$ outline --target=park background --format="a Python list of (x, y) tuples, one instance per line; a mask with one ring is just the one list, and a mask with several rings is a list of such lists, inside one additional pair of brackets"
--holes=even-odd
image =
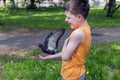
[[(30, 0), (27, 4), (24, 0), (18, 1), (20, 0), (7, 0), (4, 4), (4, 0), (0, 0), (0, 31), (4, 31), (4, 32), (16, 30), (16, 31), (23, 30), (55, 30), (63, 28), (68, 29), (70, 29), (67, 23), (64, 22), (65, 17), (63, 7), (65, 1), (58, 3), (57, 3), (53, 6), (48, 6), (50, 7), (45, 6), (41, 6), (37, 7), (36, 4), (33, 4), (34, 0)], [(42, 54), (42, 51), (37, 48), (35, 49), (24, 52), (24, 55), (20, 56), (16, 54), (10, 54), (9, 50), (7, 54), (4, 54), (0, 53), (0, 80), (61, 80), (60, 71), (61, 63), (60, 59), (47, 60), (45, 61), (40, 60), (33, 58), (33, 55), (40, 53)], [(86, 64), (86, 80), (120, 80), (120, 63), (119, 65), (120, 59), (120, 40), (117, 40), (113, 41), (109, 41), (97, 43), (92, 44), (91, 50), (90, 50), (85, 66)], [(113, 28), (120, 27), (120, 16), (119, 1), (113, 0), (112, 5), (110, 11), (108, 10), (110, 5), (108, 5), (111, 0), (107, 1), (107, 0), (103, 1), (99, 0), (91, 0), (91, 6), (89, 14), (88, 21), (91, 27), (91, 29), (98, 28)], [(41, 4), (45, 1), (40, 0), (38, 1), (34, 1), (40, 4)], [(61, 46), (60, 45), (59, 50), (61, 50)]]

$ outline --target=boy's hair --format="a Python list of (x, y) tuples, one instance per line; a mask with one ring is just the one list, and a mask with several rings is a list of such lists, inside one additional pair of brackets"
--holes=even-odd
[(72, 14), (77, 15), (81, 14), (84, 18), (85, 20), (87, 18), (89, 11), (90, 7), (88, 1), (89, 0), (69, 0), (64, 6), (64, 10), (66, 11), (70, 11)]

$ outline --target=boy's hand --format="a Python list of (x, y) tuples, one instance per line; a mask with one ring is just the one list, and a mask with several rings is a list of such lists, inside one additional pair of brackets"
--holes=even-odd
[(58, 54), (50, 55), (44, 55), (44, 56), (40, 54), (36, 55), (36, 58), (44, 60), (50, 59), (59, 58), (61, 57), (62, 53), (56, 53)]
[(44, 56), (40, 54), (38, 54), (34, 56), (38, 59), (46, 60), (49, 59), (49, 55)]
[(36, 56), (38, 59), (47, 60), (48, 58), (48, 56), (43, 56), (39, 54)]

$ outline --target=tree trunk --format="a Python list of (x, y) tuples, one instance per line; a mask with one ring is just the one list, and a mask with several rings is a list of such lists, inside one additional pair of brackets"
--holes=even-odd
[(5, 8), (6, 6), (6, 0), (3, 0), (3, 4)]
[(35, 0), (31, 0), (31, 5), (34, 5)]
[(113, 15), (112, 11), (113, 3), (116, 1), (114, 0), (109, 0), (108, 9), (107, 13), (107, 17), (112, 17), (112, 13)]
[(14, 8), (15, 7), (15, 3), (14, 0), (10, 0), (10, 8)]

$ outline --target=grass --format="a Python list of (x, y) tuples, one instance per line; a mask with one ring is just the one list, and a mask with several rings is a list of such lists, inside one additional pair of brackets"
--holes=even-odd
[[(31, 55), (36, 54), (41, 52), (41, 51), (37, 49), (24, 54), (26, 54), (26, 55), (22, 57), (14, 55), (0, 55), (0, 80), (61, 80), (60, 72), (61, 62), (60, 60), (49, 60), (45, 61), (31, 58)], [(64, 21), (65, 17), (64, 12), (62, 8), (41, 8), (40, 10), (34, 11), (28, 11), (23, 9), (17, 10), (5, 10), (1, 8), (0, 9), (0, 30), (20, 29), (22, 28), (24, 29), (28, 28), (29, 29), (52, 29), (65, 28), (69, 28), (69, 26)], [(118, 40), (119, 41), (110, 42), (106, 42), (102, 43), (94, 44), (92, 46), (85, 65), (86, 65), (86, 80), (119, 80), (120, 78), (120, 63), (119, 65), (120, 59), (120, 55), (119, 57), (120, 49), (120, 41)], [(92, 28), (100, 28), (105, 27), (103, 28), (114, 27), (120, 27), (120, 18), (119, 20), (120, 14), (120, 10), (119, 10), (114, 14), (112, 18), (106, 18), (106, 11), (104, 11), (100, 8), (91, 8), (90, 13), (88, 18), (89, 24), (90, 24)]]
[(15, 29), (22, 28), (37, 29), (35, 28), (40, 29), (52, 29), (61, 28), (67, 25), (66, 23), (65, 25), (64, 18), (65, 17), (62, 9), (58, 8), (58, 11), (56, 7), (56, 9), (49, 9), (45, 8), (44, 10), (44, 8), (42, 9), (37, 11), (33, 11), (21, 10), (19, 11), (13, 10), (10, 12), (5, 13), (4, 10), (0, 15), (0, 17), (2, 17), (0, 20), (1, 24), (0, 28), (3, 29)]
[(120, 70), (119, 66), (120, 67), (119, 63), (120, 59), (119, 60), (120, 56), (119, 57), (120, 49), (120, 41), (116, 41), (114, 42), (108, 42), (100, 43), (96, 45), (92, 46), (90, 53), (87, 59), (87, 64), (86, 62), (87, 69), (89, 73), (86, 78), (86, 80), (119, 80), (120, 78), (118, 75), (120, 75)]
[[(42, 8), (38, 10), (34, 11), (29, 11), (24, 9), (12, 10), (6, 10), (2, 8), (0, 8), (0, 30), (13, 29), (19, 29), (23, 28), (34, 29), (57, 29), (65, 27), (63, 28), (69, 28), (68, 24), (64, 21), (65, 17), (64, 12), (62, 8)], [(89, 18), (88, 16), (88, 21), (92, 28), (105, 27), (120, 27), (120, 22), (119, 24), (120, 20), (119, 18), (120, 16), (120, 10), (116, 11), (112, 18), (107, 18), (106, 15), (106, 11), (105, 11), (101, 8), (91, 8), (90, 11)]]
[[(9, 56), (7, 55), (0, 55), (0, 79), (3, 80), (61, 80), (60, 72), (61, 62), (58, 58), (58, 60), (46, 60), (46, 61), (30, 58), (31, 55), (36, 54), (41, 51), (37, 49), (32, 51), (24, 54), (26, 55), (22, 57), (13, 55)], [(107, 42), (106, 42), (95, 44), (92, 45), (91, 49), (87, 58), (86, 64), (86, 80), (119, 80), (120, 78), (120, 63), (119, 65), (120, 59), (120, 54), (119, 56), (120, 50), (120, 41), (118, 40), (119, 41)]]
[(92, 28), (103, 28), (116, 27), (120, 27), (120, 23), (119, 25), (120, 20), (119, 17), (120, 19), (120, 15), (119, 12), (120, 14), (120, 9), (114, 13), (112, 18), (108, 18), (106, 17), (107, 11), (100, 8), (91, 8), (90, 13), (88, 19), (88, 21)]
[[(3, 77), (3, 80), (50, 80), (52, 76), (53, 79), (51, 80), (60, 80), (60, 73), (59, 75), (60, 67), (60, 61), (44, 61), (35, 59), (25, 58), (17, 56), (2, 56), (1, 58), (3, 62), (2, 61), (3, 65), (2, 63), (3, 67), (2, 65), (1, 70), (0, 74), (2, 79)], [(7, 61), (4, 61), (5, 60)]]

